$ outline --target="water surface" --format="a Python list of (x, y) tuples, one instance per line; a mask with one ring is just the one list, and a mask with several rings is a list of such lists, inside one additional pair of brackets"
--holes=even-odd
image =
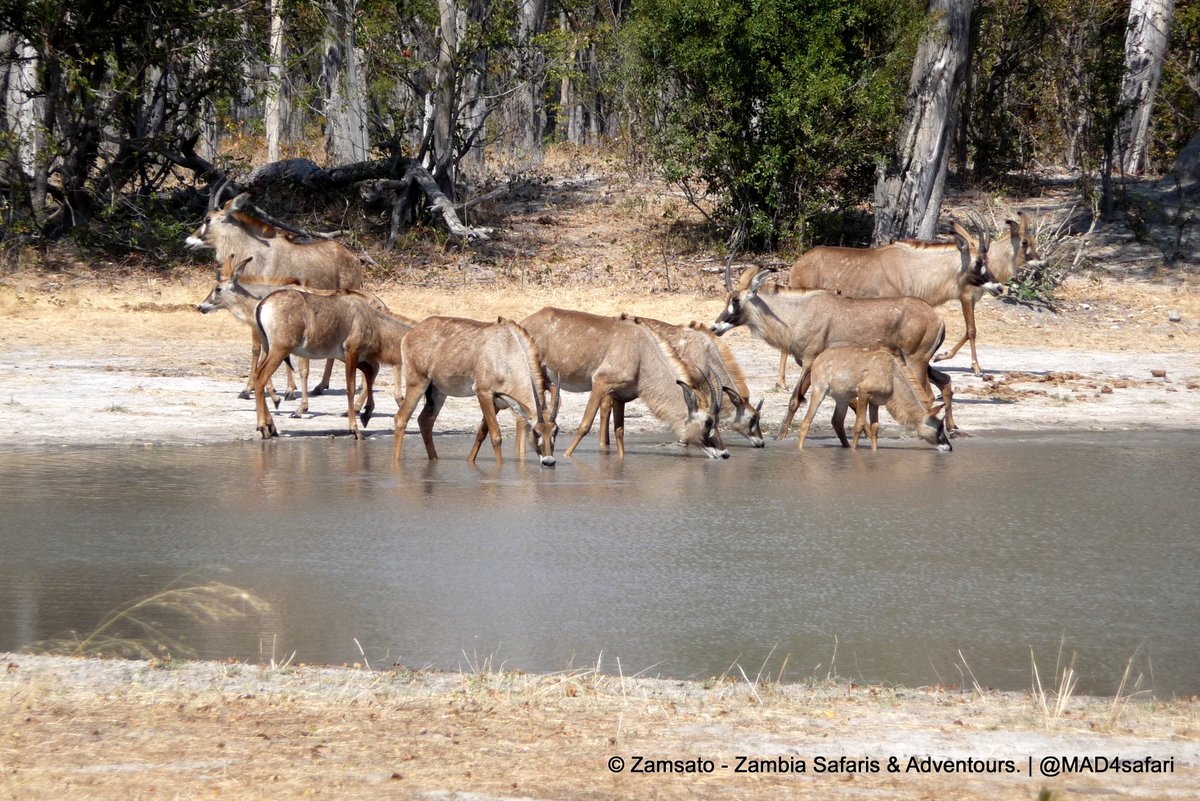
[(189, 572), (248, 589), (272, 602), (275, 613), (239, 623), (199, 626), (185, 635), (200, 657), (343, 663), (546, 671), (599, 666), (605, 671), (683, 677), (734, 676), (839, 677), (875, 682), (1029, 688), (1031, 657), (1049, 684), (1057, 660), (1073, 658), (1083, 692), (1114, 693), (1129, 659), (1159, 696), (1200, 692), (1200, 535), (1194, 497), (1200, 482), (1200, 433), (984, 436), (959, 441), (952, 455), (894, 441), (877, 453), (844, 451), (823, 440), (798, 455), (793, 442), (733, 450), (733, 458), (720, 463), (646, 441), (632, 441), (625, 461), (585, 448), (550, 471), (531, 462), (465, 464), (466, 439), (442, 437), (436, 465), (413, 446), (398, 471), (391, 464), (391, 441), (298, 438), (203, 447), (101, 448), (8, 452), (0, 462), (0, 651), (94, 627), (104, 614)]

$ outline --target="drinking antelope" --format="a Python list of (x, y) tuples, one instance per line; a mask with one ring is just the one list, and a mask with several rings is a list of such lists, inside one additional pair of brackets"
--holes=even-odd
[[(244, 210), (251, 195), (244, 192), (218, 208), (215, 203), (217, 195), (214, 191), (209, 210), (201, 224), (184, 242), (189, 249), (213, 249), (219, 266), (251, 256), (254, 260), (252, 269), (246, 276), (248, 283), (270, 283), (269, 278), (282, 282), (290, 281), (302, 287), (327, 290), (358, 289), (362, 283), (362, 271), (360, 259), (339, 243), (331, 240), (299, 241), (295, 235), (260, 220)], [(328, 388), (333, 362), (328, 360), (322, 380), (310, 393), (316, 395)], [(248, 397), (248, 391), (244, 390), (238, 397)], [(251, 375), (256, 363), (252, 362)]]
[[(765, 442), (761, 428), (761, 416), (762, 398), (756, 406), (751, 403), (746, 378), (731, 349), (711, 332), (706, 325), (694, 321), (683, 327), (646, 317), (630, 318), (623, 314), (621, 319), (632, 319), (651, 328), (670, 344), (686, 364), (696, 366), (702, 371), (711, 373), (721, 392), (719, 427), (722, 431), (734, 431), (746, 437), (754, 447), (765, 447)], [(600, 444), (608, 446), (608, 421), (611, 410), (611, 400), (606, 397), (602, 403), (600, 413)]]
[(556, 462), (553, 454), (557, 428), (557, 399), (548, 415), (541, 399), (545, 389), (541, 359), (537, 346), (521, 326), (503, 317), (492, 323), (453, 317), (430, 317), (414, 326), (404, 338), (401, 348), (405, 369), (404, 395), (395, 418), (395, 461), (401, 460), (405, 429), (418, 402), (424, 397), (426, 402), (418, 418), (418, 426), (430, 461), (438, 458), (432, 435), (434, 423), (447, 397), (476, 397), (485, 418), (467, 459), (474, 463), (485, 432), (490, 435), (497, 462), (502, 462), (500, 429), (497, 418), (497, 408), (510, 407), (531, 426), (534, 443), (542, 465), (553, 466)]
[[(366, 295), (356, 292), (339, 292), (329, 295), (315, 294), (295, 289), (280, 289), (265, 297), (256, 308), (256, 323), (267, 352), (255, 375), (255, 397), (258, 429), (264, 439), (278, 435), (263, 396), (265, 381), (290, 354), (309, 358), (341, 359), (345, 362), (347, 387), (353, 388), (355, 369), (362, 370), (365, 381), (365, 395), (360, 414), (363, 427), (367, 425), (374, 409), (373, 386), (381, 362), (395, 366), (399, 375), (402, 362), (401, 341), (414, 325), (414, 321), (378, 310)], [(356, 424), (356, 402), (353, 391), (347, 390), (349, 431), (358, 440), (364, 436)], [(301, 404), (307, 408), (306, 397)]]
[(931, 367), (930, 363), (944, 339), (945, 327), (935, 309), (923, 301), (910, 297), (863, 299), (847, 298), (824, 291), (792, 290), (765, 283), (771, 271), (752, 267), (742, 275), (738, 289), (729, 296), (726, 306), (710, 329), (718, 336), (739, 325), (747, 325), (754, 335), (791, 355), (806, 369), (789, 401), (789, 409), (778, 436), (785, 437), (810, 380), (807, 368), (822, 351), (834, 346), (883, 347), (904, 353), (916, 375), (927, 376), (921, 390), (932, 398), (929, 382), (940, 389), (945, 406), (946, 428), (953, 431), (951, 407), (952, 390), (949, 375)]
[[(890, 350), (838, 347), (825, 350), (815, 358), (810, 368), (813, 394), (798, 432), (798, 448), (802, 448), (818, 408), (826, 396), (833, 396), (836, 405), (831, 423), (843, 446), (856, 449), (860, 435), (866, 430), (873, 450), (877, 450), (878, 430), (878, 407), (883, 404), (897, 422), (916, 432), (917, 436), (942, 451), (952, 450), (943, 422), (936, 417), (942, 406), (933, 406), (919, 394), (901, 361)], [(845, 413), (853, 402), (856, 416), (852, 440), (848, 444), (844, 429)]]
[(721, 391), (708, 373), (703, 385), (695, 379), (676, 351), (650, 328), (630, 320), (546, 307), (524, 319), (521, 323), (538, 346), (547, 369), (556, 376), (563, 391), (590, 393), (583, 417), (566, 455), (570, 456), (590, 430), (603, 398), (611, 396), (618, 456), (624, 457), (624, 405), (639, 397), (657, 418), (668, 425), (681, 443), (699, 445), (710, 458), (728, 458), (729, 453), (721, 441), (717, 428)]

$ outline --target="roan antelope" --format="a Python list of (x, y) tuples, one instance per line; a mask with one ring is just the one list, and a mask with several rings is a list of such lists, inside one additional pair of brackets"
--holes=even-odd
[(603, 399), (608, 395), (613, 401), (614, 430), (618, 456), (624, 457), (624, 407), (627, 402), (640, 398), (658, 419), (670, 426), (679, 443), (699, 445), (710, 458), (729, 458), (717, 429), (721, 392), (709, 373), (701, 386), (672, 347), (648, 327), (629, 320), (577, 311), (546, 307), (524, 319), (521, 324), (536, 342), (548, 371), (557, 377), (562, 390), (589, 393), (587, 405), (573, 441), (565, 453), (569, 457), (590, 430)]
[[(217, 193), (213, 192), (209, 210), (201, 224), (184, 242), (189, 249), (213, 249), (218, 266), (252, 256), (254, 265), (244, 278), (251, 283), (291, 282), (303, 287), (323, 290), (360, 289), (362, 282), (362, 268), (359, 258), (338, 242), (331, 240), (302, 241), (295, 235), (260, 220), (245, 210), (250, 197), (249, 193), (242, 193), (218, 208), (215, 204)], [(326, 365), (322, 380), (310, 393), (316, 395), (327, 389), (332, 369), (332, 359)], [(244, 390), (239, 397), (248, 397), (248, 390)]]
[(807, 369), (822, 351), (835, 346), (882, 347), (904, 353), (915, 375), (925, 375), (927, 380), (920, 390), (932, 399), (929, 382), (939, 387), (945, 405), (946, 429), (953, 430), (951, 406), (952, 392), (949, 375), (929, 365), (944, 339), (945, 326), (935, 309), (923, 301), (912, 297), (863, 299), (847, 298), (824, 291), (792, 290), (765, 283), (771, 271), (752, 267), (742, 275), (738, 289), (729, 296), (726, 306), (710, 329), (719, 336), (737, 326), (746, 325), (754, 335), (792, 356), (806, 369), (789, 401), (789, 410), (778, 435), (785, 438), (810, 380)]
[[(367, 425), (374, 408), (373, 385), (381, 363), (395, 366), (399, 375), (402, 362), (401, 341), (414, 325), (413, 321), (378, 310), (363, 292), (339, 292), (327, 295), (310, 293), (296, 289), (281, 289), (269, 295), (258, 304), (256, 318), (260, 336), (267, 351), (255, 374), (255, 397), (258, 429), (264, 439), (278, 435), (263, 396), (265, 381), (290, 354), (308, 358), (340, 359), (345, 362), (347, 387), (354, 387), (355, 369), (362, 370), (365, 381), (365, 395), (360, 414), (363, 427)], [(347, 391), (349, 431), (358, 440), (364, 436), (356, 424), (356, 401), (352, 391)]]
[[(623, 314), (621, 319), (632, 319), (651, 328), (672, 346), (687, 365), (695, 365), (701, 373), (693, 378), (703, 378), (704, 373), (710, 373), (721, 391), (720, 424), (721, 431), (734, 431), (746, 437), (754, 447), (765, 447), (765, 441), (761, 428), (762, 398), (756, 406), (750, 401), (748, 384), (745, 375), (728, 345), (713, 334), (706, 325), (693, 321), (685, 327), (646, 317), (629, 317)], [(602, 446), (608, 446), (608, 421), (611, 410), (611, 401), (606, 397), (602, 403), (600, 413), (600, 441)]]
[[(977, 223), (975, 236), (957, 222), (953, 222), (953, 242), (931, 242), (912, 240), (899, 240), (886, 245), (868, 248), (818, 246), (803, 254), (791, 267), (788, 286), (794, 289), (825, 289), (851, 298), (916, 297), (936, 307), (956, 299), (961, 305), (965, 326), (963, 341), (971, 341), (972, 367), (976, 375), (981, 372), (975, 349), (976, 328), (974, 310), (975, 304), (985, 291), (998, 296), (1004, 287), (991, 269), (992, 248), (989, 234), (981, 223)], [(779, 382), (784, 385), (787, 353), (781, 355)], [(961, 342), (953, 351), (937, 357), (935, 361), (951, 357), (961, 346)]]
[[(223, 267), (216, 267), (215, 283), (208, 296), (195, 307), (204, 315), (226, 308), (237, 320), (250, 327), (252, 339), (252, 361), (246, 385), (240, 396), (249, 399), (253, 388), (256, 369), (261, 357), (261, 341), (254, 315), (255, 308), (262, 298), (286, 285), (293, 285), (296, 281), (288, 280), (284, 283), (242, 283), (243, 270), (253, 257), (245, 257), (235, 268), (231, 255)], [(285, 362), (287, 373), (287, 387), (284, 397), (289, 400), (295, 397), (296, 387), (290, 363)], [(267, 387), (276, 408), (280, 405), (280, 399), (269, 381)]]
[[(218, 268), (215, 285), (208, 296), (196, 308), (203, 314), (223, 309), (229, 310), (234, 317), (251, 327), (255, 370), (251, 370), (245, 393), (248, 398), (253, 388), (257, 365), (261, 362), (261, 339), (255, 314), (258, 303), (268, 295), (286, 286), (296, 287), (294, 280), (260, 277), (256, 280), (272, 283), (250, 283), (245, 281), (244, 270), (251, 258), (246, 258), (233, 270)], [(308, 411), (308, 394), (309, 359), (301, 358), (299, 362), (302, 390), (297, 393), (290, 360), (284, 359), (284, 365), (287, 371), (287, 387), (284, 398), (290, 400), (299, 396), (300, 404), (289, 416), (298, 418)], [(339, 290), (344, 294), (357, 296), (378, 311), (388, 312), (387, 306), (377, 296), (362, 290)], [(269, 381), (267, 388), (277, 409), (280, 401)], [(303, 292), (330, 295), (336, 292), (304, 288)], [(365, 398), (365, 387), (362, 387), (355, 405), (360, 407)]]
[(537, 346), (521, 326), (511, 320), (499, 318), (495, 324), (455, 317), (430, 317), (419, 323), (405, 336), (401, 347), (405, 368), (404, 394), (395, 417), (395, 461), (401, 461), (405, 429), (417, 404), (424, 398), (426, 403), (418, 417), (418, 426), (430, 461), (438, 458), (432, 435), (434, 423), (447, 397), (477, 397), (484, 420), (468, 458), (468, 462), (474, 462), (485, 434), (490, 435), (497, 462), (502, 462), (500, 429), (496, 409), (508, 406), (532, 427), (532, 435), (542, 466), (555, 465), (553, 452), (557, 429), (557, 399), (548, 415), (542, 399), (545, 388), (542, 363)]
[[(932, 405), (919, 394), (901, 361), (889, 350), (838, 347), (825, 350), (813, 361), (810, 370), (812, 378), (812, 396), (798, 432), (798, 446), (801, 450), (817, 411), (825, 396), (833, 396), (836, 405), (831, 424), (843, 446), (856, 449), (860, 435), (866, 430), (873, 451), (877, 449), (878, 431), (878, 406), (885, 405), (892, 417), (900, 424), (915, 431), (918, 437), (942, 451), (953, 450), (943, 423), (937, 416), (942, 407)], [(852, 440), (847, 442), (844, 427), (845, 413), (853, 403), (856, 417)]]
[[(1019, 221), (1005, 220), (1010, 234), (997, 237), (988, 250), (988, 268), (995, 282), (1005, 286), (1025, 265), (1034, 268), (1042, 267), (1043, 261), (1037, 250), (1037, 236), (1033, 220), (1027, 212), (1020, 212)], [(966, 342), (970, 339), (973, 369), (976, 373), (980, 372), (975, 352), (974, 328), (972, 324), (954, 346), (936, 357), (935, 362), (952, 358)], [(970, 287), (970, 294), (963, 302), (972, 308), (970, 319), (973, 323), (973, 308), (989, 289), (983, 286)], [(968, 306), (964, 304), (964, 318), (966, 318)]]

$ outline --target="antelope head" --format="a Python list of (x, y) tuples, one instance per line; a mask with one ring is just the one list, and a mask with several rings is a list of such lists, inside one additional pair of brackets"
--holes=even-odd
[(1019, 217), (1019, 222), (1011, 220), (1005, 222), (1010, 227), (1011, 236), (1015, 239), (1019, 239), (1020, 252), (1026, 266), (1035, 269), (1041, 268), (1044, 263), (1037, 249), (1037, 239), (1036, 230), (1032, 219), (1028, 213), (1021, 211)]
[(989, 270), (987, 261), (991, 238), (987, 228), (977, 217), (973, 217), (975, 232), (974, 237), (957, 220), (952, 224), (954, 240), (960, 251), (968, 276), (968, 285), (981, 287), (995, 297), (1003, 292), (1003, 286)]
[(698, 443), (709, 458), (728, 459), (730, 455), (721, 438), (718, 427), (720, 396), (720, 389), (711, 374), (706, 371), (705, 378), (708, 387), (709, 403), (706, 408), (701, 408), (695, 389), (685, 381), (680, 379), (676, 381), (683, 392), (687, 413), (680, 438), (682, 444)]
[(945, 429), (944, 421), (938, 416), (943, 409), (943, 405), (939, 405), (928, 407), (924, 419), (918, 424), (916, 432), (919, 438), (936, 447), (939, 451), (948, 452), (953, 450), (952, 446)]
[(216, 282), (206, 299), (196, 306), (197, 310), (205, 314), (224, 308), (228, 308), (232, 297), (240, 295), (250, 297), (249, 293), (241, 286), (240, 280), (247, 265), (254, 257), (243, 258), (238, 265), (230, 270), (234, 256), (229, 256), (226, 263), (225, 268), (217, 267), (215, 278)]
[(240, 211), (248, 201), (250, 197), (249, 193), (243, 193), (218, 207), (215, 202), (226, 184), (222, 184), (211, 196), (209, 209), (199, 227), (185, 239), (185, 246), (192, 250), (209, 248), (215, 250), (218, 237), (214, 229), (216, 225), (233, 223), (234, 214)]
[(764, 399), (760, 399), (757, 405), (751, 407), (739, 393), (728, 387), (722, 387), (723, 392), (729, 397), (735, 408), (734, 419), (729, 423), (729, 428), (745, 434), (750, 440), (753, 447), (758, 448), (765, 447), (765, 440), (761, 427), (761, 410)]
[(726, 306), (710, 329), (715, 334), (719, 336), (738, 326), (746, 324), (745, 305), (754, 298), (763, 284), (774, 272), (774, 268), (761, 268), (755, 267), (747, 270), (741, 277), (738, 291), (730, 293)]
[(530, 438), (543, 466), (551, 467), (555, 465), (554, 448), (558, 431), (557, 416), (559, 410), (561, 389), (558, 376), (549, 376), (543, 371), (545, 378), (553, 387), (550, 409), (547, 413), (542, 394), (534, 382), (533, 391), (537, 421), (530, 421)]

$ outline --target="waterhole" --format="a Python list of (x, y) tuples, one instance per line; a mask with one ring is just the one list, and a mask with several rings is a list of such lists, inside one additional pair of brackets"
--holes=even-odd
[(599, 667), (603, 672), (689, 678), (839, 678), (868, 682), (1028, 690), (1035, 664), (1045, 685), (1068, 663), (1081, 676), (1078, 692), (1115, 693), (1129, 666), (1127, 682), (1166, 696), (1200, 692), (1200, 526), (1197, 521), (1200, 433), (974, 436), (944, 455), (917, 443), (889, 443), (877, 453), (845, 451), (819, 439), (799, 455), (790, 441), (759, 450), (734, 446), (732, 459), (721, 461), (635, 439), (624, 461), (588, 445), (552, 469), (511, 460), (495, 465), (486, 446), (477, 466), (465, 464), (466, 438), (440, 437), (441, 462), (429, 464), (417, 442), (394, 469), (390, 439), (301, 438), (200, 447), (84, 448), (7, 452), (0, 464), (0, 651), (51, 639), (85, 638), (107, 614), (173, 583), (221, 581), (267, 600), (272, 610), (237, 619), (157, 621), (195, 657), (451, 669), (509, 668), (540, 672)]

